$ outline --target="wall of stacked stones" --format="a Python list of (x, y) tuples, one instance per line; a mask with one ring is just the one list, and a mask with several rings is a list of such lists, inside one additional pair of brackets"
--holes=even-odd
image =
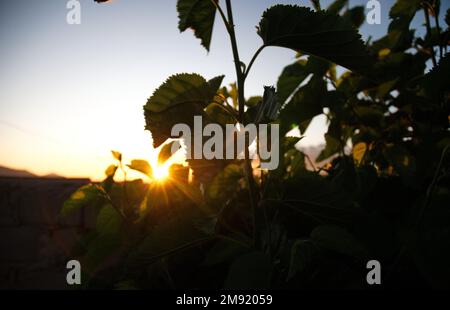
[(77, 240), (82, 231), (93, 226), (95, 217), (84, 210), (62, 220), (58, 215), (64, 201), (79, 187), (90, 182), (86, 179), (50, 179), (28, 178), (0, 178), (0, 289), (64, 289), (68, 288), (66, 281), (66, 264), (69, 258), (70, 250)]

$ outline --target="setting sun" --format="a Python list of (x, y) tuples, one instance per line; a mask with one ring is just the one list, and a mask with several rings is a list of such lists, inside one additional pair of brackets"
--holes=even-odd
[(169, 166), (167, 165), (156, 165), (153, 169), (153, 176), (156, 181), (161, 181), (165, 179), (169, 176)]

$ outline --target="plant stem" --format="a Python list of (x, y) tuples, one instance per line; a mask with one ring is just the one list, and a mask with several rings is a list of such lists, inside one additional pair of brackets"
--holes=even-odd
[[(244, 126), (244, 116), (245, 98), (244, 94), (245, 76), (241, 66), (234, 27), (234, 23), (232, 11), (231, 0), (226, 0), (228, 23), (227, 27), (230, 38), (237, 77), (238, 99), (238, 104), (239, 122)], [(245, 162), (245, 172), (249, 189), (249, 197), (251, 206), (253, 211), (254, 229), (254, 239), (255, 247), (257, 244), (258, 236), (257, 213), (257, 208), (258, 203), (257, 198), (257, 189), (255, 181), (253, 177), (253, 173), (249, 156), (246, 156)], [(248, 154), (248, 147), (246, 144), (246, 155)]]
[(227, 13), (228, 17), (228, 30), (230, 37), (232, 48), (233, 55), (237, 77), (238, 98), (239, 110), (239, 122), (243, 125), (244, 117), (243, 118), (244, 110), (245, 98), (244, 95), (244, 87), (245, 79), (242, 71), (240, 57), (239, 59), (239, 54), (237, 46), (237, 42), (235, 33), (234, 28), (234, 24), (231, 4), (231, 0), (226, 0)]
[(251, 68), (256, 59), (261, 52), (266, 46), (264, 45), (262, 45), (255, 53), (250, 62), (245, 72), (244, 73), (244, 80), (246, 79)]
[[(428, 8), (424, 7), (423, 9), (424, 11), (426, 23), (427, 33), (431, 38), (432, 33)], [(436, 67), (437, 65), (436, 55), (435, 54), (434, 48), (432, 45), (431, 49), (433, 66)]]

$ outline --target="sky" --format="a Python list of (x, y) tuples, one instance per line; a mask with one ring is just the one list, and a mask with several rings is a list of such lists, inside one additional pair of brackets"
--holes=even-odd
[[(38, 175), (56, 174), (67, 177), (88, 177), (95, 180), (102, 179), (105, 168), (113, 161), (109, 150), (120, 150), (126, 160), (152, 157), (151, 136), (144, 128), (143, 106), (156, 88), (172, 74), (184, 72), (196, 72), (208, 79), (225, 73), (224, 85), (236, 80), (230, 45), (222, 20), (216, 16), (210, 52), (206, 51), (190, 30), (179, 34), (176, 0), (117, 0), (101, 5), (89, 0), (81, 0), (81, 25), (69, 25), (66, 21), (68, 0), (0, 0), (0, 166), (27, 170)], [(307, 0), (232, 0), (239, 49), (242, 60), (247, 63), (262, 42), (255, 29), (264, 10), (277, 3), (311, 6)], [(246, 96), (262, 95), (264, 85), (275, 85), (283, 67), (293, 62), (295, 53), (287, 49), (266, 48), (254, 65), (246, 83)], [(360, 31), (364, 38), (381, 36), (389, 25), (388, 12), (394, 0), (382, 0), (382, 25), (364, 24)], [(304, 145), (317, 145), (323, 143), (323, 134), (326, 130), (324, 118), (319, 116), (305, 133)], [(350, 5), (366, 5), (367, 0), (350, 0)], [(321, 0), (322, 6), (326, 8), (331, 1)], [(421, 27), (421, 18), (415, 21), (415, 26)], [(443, 1), (445, 10), (450, 5)]]

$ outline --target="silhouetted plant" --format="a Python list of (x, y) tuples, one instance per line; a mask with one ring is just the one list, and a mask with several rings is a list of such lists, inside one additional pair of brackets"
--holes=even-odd
[[(64, 205), (62, 216), (81, 208), (98, 209), (96, 228), (85, 233), (73, 253), (81, 259), (86, 287), (135, 288), (328, 288), (366, 288), (366, 262), (371, 259), (379, 260), (383, 267), (383, 284), (389, 286), (411, 286), (448, 287), (450, 254), (449, 129), (449, 87), (450, 57), (446, 53), (449, 42), (449, 11), (446, 16), (447, 30), (438, 25), (440, 2), (428, 0), (397, 0), (390, 12), (391, 22), (387, 35), (373, 42), (363, 42), (357, 30), (364, 21), (364, 7), (347, 8), (347, 1), (337, 0), (326, 10), (320, 10), (319, 1), (314, 1), (316, 10), (292, 5), (275, 5), (264, 12), (257, 31), (263, 42), (249, 63), (244, 65), (239, 55), (230, 0), (177, 0), (180, 32), (190, 28), (209, 51), (215, 16), (220, 15), (229, 35), (236, 71), (236, 84), (221, 88), (223, 75), (208, 80), (197, 74), (185, 73), (173, 75), (153, 93), (144, 106), (146, 129), (151, 131), (155, 148), (167, 143), (172, 126), (178, 123), (192, 124), (194, 115), (201, 115), (206, 123), (230, 124), (253, 122), (264, 104), (262, 97), (245, 98), (245, 81), (259, 54), (269, 45), (287, 48), (297, 51), (297, 60), (283, 69), (276, 85), (278, 106), (282, 107), (276, 122), (280, 124), (283, 138), (280, 148), (281, 159), (278, 170), (255, 172), (249, 160), (188, 160), (188, 166), (172, 165), (169, 178), (162, 182), (153, 181), (152, 165), (143, 160), (133, 160), (128, 166), (123, 164), (121, 153), (113, 152), (117, 164), (108, 167), (104, 182), (81, 187)], [(329, 159), (326, 163), (308, 170), (305, 164), (305, 155), (295, 147), (300, 138), (283, 136), (297, 126), (303, 134), (314, 117), (324, 113), (328, 118), (326, 145), (317, 161)], [(151, 181), (114, 182), (117, 169), (133, 169), (145, 174)], [(419, 38), (409, 26), (418, 11), (424, 11), (427, 34)], [(161, 163), (170, 157), (170, 143), (162, 153)], [(350, 70), (339, 74), (338, 65)], [(271, 121), (258, 116), (258, 121)], [(427, 74), (427, 64), (433, 67)]]

